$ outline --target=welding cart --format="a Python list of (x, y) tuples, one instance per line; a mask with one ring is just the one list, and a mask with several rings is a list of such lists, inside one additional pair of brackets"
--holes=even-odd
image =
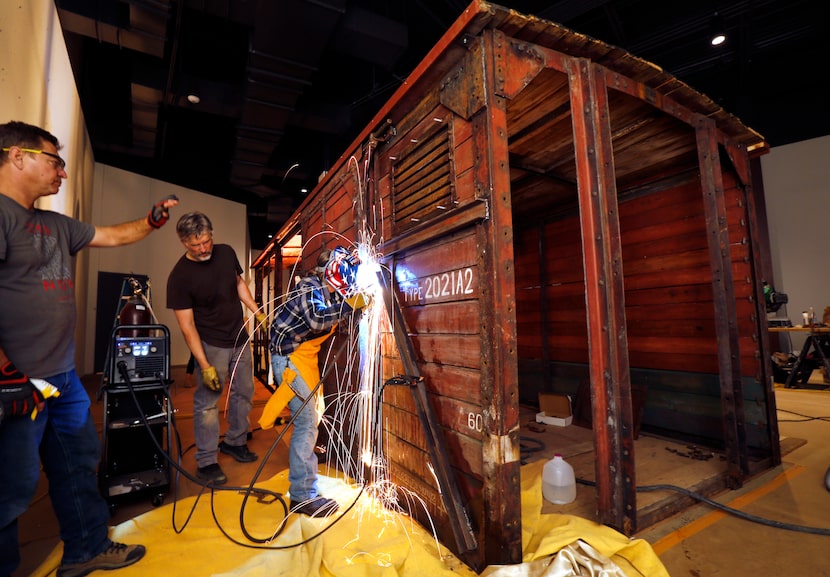
[(112, 329), (110, 348), (103, 383), (104, 414), (102, 440), (102, 460), (99, 470), (99, 481), (102, 493), (112, 508), (122, 499), (150, 493), (153, 505), (160, 505), (169, 489), (171, 480), (169, 455), (171, 446), (170, 431), (171, 410), (169, 397), (170, 371), (170, 337), (168, 328), (164, 325), (149, 324), (145, 325), (118, 325)]

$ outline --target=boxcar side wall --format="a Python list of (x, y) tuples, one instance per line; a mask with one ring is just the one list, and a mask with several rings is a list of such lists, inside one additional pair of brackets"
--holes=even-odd
[[(512, 229), (505, 139), (500, 146), (494, 135), (507, 133), (492, 126), (505, 122), (504, 107), (480, 108), (468, 117), (455, 114), (439, 103), (438, 86), (422, 99), (433, 106), (417, 108), (399, 120), (395, 140), (379, 148), (375, 165), (383, 211), (383, 238), (390, 240), (383, 246), (395, 283), (396, 290), (434, 409), (441, 424), (449, 455), (480, 544), (474, 564), (519, 562), (521, 558), (521, 528), (519, 475), (517, 373), (514, 340)], [(417, 487), (441, 533), (446, 530), (445, 514), (422, 437), (413, 427), (418, 425), (408, 393), (396, 390), (384, 393), (384, 413), (397, 417), (404, 428), (390, 427), (390, 471), (394, 481), (409, 488)], [(391, 369), (397, 366), (394, 346), (383, 346)], [(480, 79), (483, 62), (473, 59), (480, 72), (467, 69), (473, 77)], [(498, 221), (509, 234), (494, 239)], [(501, 191), (500, 207), (494, 207), (493, 194)]]

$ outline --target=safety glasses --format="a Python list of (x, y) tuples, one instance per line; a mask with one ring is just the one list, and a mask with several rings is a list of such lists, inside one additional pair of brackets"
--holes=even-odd
[[(55, 169), (65, 170), (66, 163), (64, 159), (57, 155), (43, 150), (37, 149), (26, 148), (18, 147), (21, 151), (34, 154), (42, 154), (47, 156), (54, 160), (50, 161)], [(12, 147), (5, 147), (1, 149), (4, 152), (9, 152)]]

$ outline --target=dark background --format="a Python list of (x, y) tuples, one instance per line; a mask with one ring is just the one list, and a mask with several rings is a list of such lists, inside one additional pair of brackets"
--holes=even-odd
[[(261, 249), (314, 186), (322, 172), (330, 168), (469, 3), (456, 0), (56, 0), (96, 161), (246, 204), (253, 248)], [(547, 19), (626, 50), (663, 68), (710, 98), (764, 136), (772, 147), (830, 134), (827, 97), (820, 84), (826, 75), (821, 58), (830, 30), (827, 0), (769, 0), (674, 2), (651, 0), (512, 0), (500, 4)], [(727, 43), (713, 48), (708, 39), (717, 24), (728, 32)], [(186, 98), (197, 93), (202, 101), (195, 105)]]

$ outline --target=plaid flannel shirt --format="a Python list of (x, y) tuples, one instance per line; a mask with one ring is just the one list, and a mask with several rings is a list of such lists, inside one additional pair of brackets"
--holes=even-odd
[(328, 331), (342, 318), (353, 311), (336, 292), (330, 293), (317, 276), (311, 273), (301, 280), (289, 294), (286, 302), (278, 309), (270, 328), (270, 353), (289, 356), (301, 343)]

